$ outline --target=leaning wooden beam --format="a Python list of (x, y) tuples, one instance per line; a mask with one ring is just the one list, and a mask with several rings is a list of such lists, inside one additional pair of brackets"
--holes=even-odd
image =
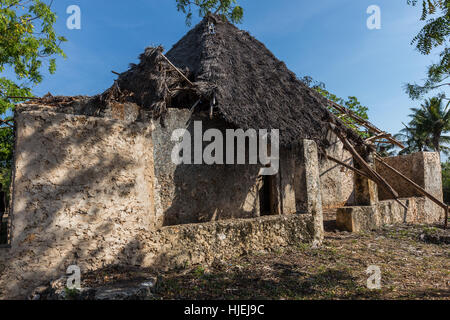
[(383, 133), (383, 131), (376, 127), (372, 124), (359, 116), (352, 111), (340, 105), (333, 101), (329, 100), (328, 100), (331, 106), (333, 107), (344, 114), (350, 117), (371, 131), (375, 133)]
[(190, 109), (191, 112), (195, 111), (194, 110), (201, 101), (201, 99), (199, 99), (199, 101), (198, 99)]
[[(373, 181), (375, 181), (365, 173), (364, 172), (349, 165), (337, 159), (327, 155), (327, 158), (332, 161), (345, 167), (364, 177)], [(396, 202), (400, 204), (403, 208), (407, 210), (407, 207), (397, 199), (395, 199)]]
[(351, 144), (341, 133), (334, 124), (330, 124), (331, 128), (341, 141), (346, 149), (351, 153), (353, 157), (367, 172), (373, 181), (382, 186), (394, 196), (394, 198), (398, 198), (398, 193), (381, 177), (372, 169), (369, 165), (359, 154), (356, 150)]
[(389, 136), (384, 139), (386, 139), (393, 144), (398, 146), (399, 147), (403, 149), (405, 148), (405, 146), (397, 140), (395, 139), (390, 135)]
[(368, 179), (372, 179), (366, 173), (345, 163), (345, 162), (339, 160), (331, 156), (327, 155), (326, 154), (327, 159), (328, 159), (342, 166), (347, 168), (364, 177)]
[(376, 157), (377, 161), (407, 182), (423, 195), (427, 197), (445, 210), (445, 228), (447, 228), (448, 220), (448, 213), (449, 207), (441, 201), (429, 193), (424, 189), (396, 169), (391, 166), (384, 161), (378, 154)]
[(5, 125), (10, 128), (13, 129), (14, 129), (14, 126), (8, 123), (9, 122), (2, 121), (1, 120), (0, 125)]
[(14, 129), (14, 126), (9, 123), (9, 121), (7, 121), (0, 119), (0, 125), (5, 125), (12, 129)]
[(375, 136), (370, 137), (365, 140), (365, 142), (370, 142), (378, 139), (385, 138), (389, 135), (385, 133), (381, 133), (383, 134), (379, 134)]
[(195, 86), (181, 71), (174, 65), (172, 63), (165, 55), (161, 53), (161, 55), (175, 71), (187, 82), (192, 86), (194, 87)]
[(334, 108), (344, 114), (350, 117), (358, 123), (366, 128), (373, 133), (386, 135), (385, 139), (386, 139), (391, 143), (403, 149), (405, 148), (405, 146), (397, 140), (393, 138), (391, 134), (384, 132), (366, 120), (360, 117), (352, 111), (334, 102), (335, 101), (328, 100), (330, 106)]
[(13, 96), (8, 96), (5, 98), (9, 99), (13, 99), (28, 100), (38, 100), (42, 98), (37, 97), (29, 97)]
[(351, 153), (354, 158), (367, 172), (373, 181), (383, 188), (392, 195), (395, 200), (407, 211), (407, 206), (402, 203), (398, 200), (399, 195), (389, 184), (389, 183), (374, 170), (370, 167), (368, 163), (360, 156), (356, 150), (340, 132), (333, 123), (329, 125), (333, 131), (343, 143), (345, 148)]

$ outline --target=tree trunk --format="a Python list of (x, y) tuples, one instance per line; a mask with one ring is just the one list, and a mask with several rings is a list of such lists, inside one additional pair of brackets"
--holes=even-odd
[(441, 131), (437, 132), (436, 131), (433, 135), (433, 139), (432, 140), (433, 146), (436, 152), (440, 153), (440, 143)]

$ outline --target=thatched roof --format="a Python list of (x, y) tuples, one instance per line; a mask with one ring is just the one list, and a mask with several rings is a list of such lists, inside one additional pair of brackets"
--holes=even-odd
[[(209, 108), (214, 96), (216, 102), (215, 111), (228, 122), (242, 129), (280, 129), (282, 145), (286, 146), (298, 143), (300, 139), (313, 139), (323, 146), (328, 128), (326, 123), (332, 116), (326, 108), (327, 102), (323, 97), (308, 87), (261, 43), (247, 32), (240, 30), (232, 24), (214, 16), (207, 16), (167, 52), (166, 57), (196, 85), (191, 91), (190, 85), (185, 81), (169, 66), (162, 55), (162, 48), (149, 48), (142, 54), (138, 65), (132, 65), (130, 70), (120, 75), (117, 84), (120, 89), (132, 93), (134, 102), (143, 107), (153, 110), (155, 115), (162, 115), (166, 107), (191, 107), (199, 97), (203, 102), (199, 109)], [(185, 89), (170, 94), (172, 88), (181, 86)], [(215, 33), (210, 32), (209, 23), (214, 23)]]
[[(129, 70), (121, 74), (113, 86), (102, 94), (92, 98), (86, 105), (98, 105), (98, 110), (89, 113), (106, 114), (116, 103), (129, 103), (136, 104), (145, 112), (154, 118), (164, 118), (166, 108), (191, 108), (194, 104), (196, 112), (210, 110), (211, 104), (215, 100), (214, 115), (222, 118), (235, 127), (245, 129), (280, 129), (280, 141), (282, 146), (289, 146), (299, 143), (301, 139), (315, 140), (321, 148), (328, 146), (326, 139), (329, 121), (335, 123), (353, 143), (360, 145), (362, 141), (357, 134), (347, 128), (333, 115), (327, 110), (327, 100), (302, 82), (260, 42), (245, 31), (240, 30), (232, 24), (216, 16), (209, 15), (190, 31), (164, 55), (162, 47), (147, 48), (140, 58), (139, 64), (132, 64)], [(209, 24), (214, 24), (215, 32), (211, 33)]]

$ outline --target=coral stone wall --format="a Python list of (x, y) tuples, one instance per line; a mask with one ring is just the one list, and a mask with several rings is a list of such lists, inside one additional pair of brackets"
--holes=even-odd
[[(185, 129), (191, 134), (191, 156), (194, 152), (194, 121), (201, 121), (203, 130), (202, 134), (209, 129), (218, 129), (223, 133), (225, 145), (225, 129), (230, 128), (222, 121), (209, 119), (210, 116), (192, 115), (190, 111), (185, 109), (169, 109), (163, 127), (159, 121), (154, 121), (155, 129), (152, 134), (155, 150), (154, 156), (155, 160), (155, 194), (158, 225), (163, 226), (214, 221), (235, 218), (251, 218), (260, 216), (259, 203), (259, 191), (261, 187), (262, 179), (259, 175), (260, 165), (216, 165), (194, 164), (193, 155), (191, 158), (192, 164), (174, 164), (171, 157), (176, 141), (171, 141), (173, 131), (177, 129)], [(203, 144), (204, 148), (211, 142)]]
[(45, 112), (22, 112), (16, 112), (16, 146), (11, 214), (12, 231), (11, 248), (0, 250), (0, 291), (13, 297), (26, 287), (31, 287), (38, 281), (59, 274), (70, 264), (88, 265), (92, 268), (118, 262), (120, 254), (125, 248), (132, 247), (137, 236), (155, 229), (152, 193), (153, 171), (151, 132), (148, 124), (138, 123), (131, 124), (106, 119)]
[[(170, 157), (174, 143), (170, 139), (173, 129), (186, 128), (192, 130), (191, 114), (185, 110), (169, 110), (165, 127), (155, 123), (134, 122), (52, 112), (52, 107), (22, 108), (16, 110), (16, 140), (11, 215), (12, 231), (10, 248), (0, 248), (0, 298), (23, 298), (38, 286), (64, 275), (69, 265), (78, 265), (83, 272), (113, 265), (151, 267), (168, 267), (184, 265), (188, 263), (210, 263), (216, 259), (225, 259), (252, 251), (276, 249), (306, 241), (320, 243), (323, 238), (323, 227), (317, 154), (315, 142), (305, 141), (301, 156), (304, 168), (290, 168), (292, 174), (301, 169), (304, 195), (297, 194), (293, 203), (302, 198), (302, 215), (259, 217), (260, 165), (180, 166), (173, 165)], [(229, 219), (230, 218), (255, 218), (175, 226), (166, 225)], [(225, 124), (209, 121), (204, 127), (220, 128)]]
[[(384, 158), (385, 162), (396, 169), (437, 198), (443, 200), (441, 164), (439, 154), (434, 152), (419, 152), (414, 154), (394, 157)], [(399, 194), (400, 198), (417, 197), (422, 197), (422, 194), (413, 187), (380, 163), (376, 162), (376, 169)], [(392, 196), (383, 189), (379, 187), (379, 200), (386, 200), (392, 199)]]
[[(320, 164), (320, 176), (322, 199), (324, 209), (331, 208), (338, 208), (346, 205), (353, 204), (354, 179), (354, 173), (349, 169), (344, 168), (332, 161), (325, 159), (321, 159)], [(327, 155), (331, 156), (353, 166), (353, 159), (350, 153), (343, 148), (343, 144), (333, 132), (329, 131), (327, 136), (330, 146), (326, 149)]]
[[(383, 158), (385, 162), (399, 171), (420, 186), (439, 200), (443, 201), (442, 176), (441, 160), (439, 154), (435, 152), (419, 152), (409, 155), (386, 158)], [(400, 198), (417, 197), (423, 197), (423, 195), (414, 188), (378, 162), (375, 169), (388, 181), (399, 194)], [(428, 198), (424, 198), (424, 201), (421, 202), (418, 210), (420, 219), (415, 222), (424, 223), (439, 223), (443, 222), (445, 213), (443, 209)], [(393, 198), (381, 188), (379, 188), (379, 200), (388, 200)]]

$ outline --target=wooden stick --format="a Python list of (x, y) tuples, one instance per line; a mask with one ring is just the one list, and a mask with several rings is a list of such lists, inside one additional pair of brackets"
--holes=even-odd
[(388, 137), (387, 136), (387, 134), (385, 133), (383, 133), (378, 135), (370, 137), (369, 138), (364, 141), (367, 142), (368, 142), (382, 138)]
[(215, 93), (214, 92), (212, 99), (210, 103), (210, 119), (213, 119), (214, 111), (214, 107), (216, 103)]
[(14, 99), (27, 100), (31, 100), (35, 99), (34, 100), (40, 99), (42, 98), (36, 97), (28, 97), (12, 96), (8, 96), (5, 98), (10, 99)]
[(331, 156), (327, 155), (326, 156), (327, 158), (332, 161), (353, 171), (358, 174), (368, 179), (369, 179), (373, 180), (367, 174), (360, 170), (349, 165), (344, 162), (337, 159)]
[(394, 199), (398, 199), (398, 193), (388, 184), (386, 180), (373, 170), (369, 165), (358, 153), (355, 149), (341, 133), (337, 130), (336, 125), (330, 124), (331, 128), (333, 131), (343, 143), (345, 148), (351, 153), (354, 158), (367, 172), (374, 182), (382, 187), (392, 195)]
[(201, 101), (201, 99), (200, 99), (196, 101), (194, 105), (190, 108), (190, 111), (193, 112), (194, 110)]
[(171, 92), (176, 91), (181, 91), (194, 90), (191, 88), (186, 88), (176, 87), (178, 88), (173, 88), (169, 89)]
[(427, 197), (446, 211), (446, 216), (445, 227), (447, 227), (448, 221), (448, 206), (439, 200), (429, 193), (424, 189), (396, 169), (391, 166), (384, 161), (379, 155), (376, 155), (376, 157), (377, 161), (396, 174), (400, 177), (407, 182), (423, 195)]
[(399, 200), (399, 195), (385, 179), (369, 166), (348, 141), (341, 134), (333, 124), (330, 124), (332, 129), (343, 143), (345, 147), (353, 156), (356, 161), (364, 168), (365, 168), (372, 180), (378, 185), (385, 189), (389, 193), (393, 196), (394, 200), (407, 211), (408, 207)]
[(175, 71), (181, 75), (183, 79), (189, 83), (190, 85), (194, 87), (195, 85), (180, 71), (175, 65), (174, 66), (166, 56), (165, 58), (165, 55), (161, 53), (161, 55)]
[(392, 135), (385, 132), (381, 130), (372, 124), (368, 121), (360, 117), (352, 111), (334, 102), (335, 101), (328, 100), (329, 104), (337, 110), (341, 112), (350, 117), (361, 125), (368, 129), (370, 131), (376, 134), (381, 134), (386, 135), (385, 139), (386, 139), (393, 144), (398, 146), (404, 150), (405, 146), (397, 140), (392, 137)]
[(117, 75), (120, 76), (120, 73), (113, 71), (111, 71), (112, 73)]
[(9, 121), (5, 121), (0, 119), (0, 123), (5, 125), (12, 129), (14, 129), (14, 126), (9, 123)]
[(449, 210), (448, 205), (445, 211), (445, 216), (444, 229), (447, 229), (448, 227), (448, 220)]
[(372, 124), (359, 116), (352, 111), (348, 109), (343, 106), (338, 104), (334, 101), (328, 100), (331, 106), (350, 117), (368, 129), (375, 133), (382, 133), (383, 131), (376, 127)]

